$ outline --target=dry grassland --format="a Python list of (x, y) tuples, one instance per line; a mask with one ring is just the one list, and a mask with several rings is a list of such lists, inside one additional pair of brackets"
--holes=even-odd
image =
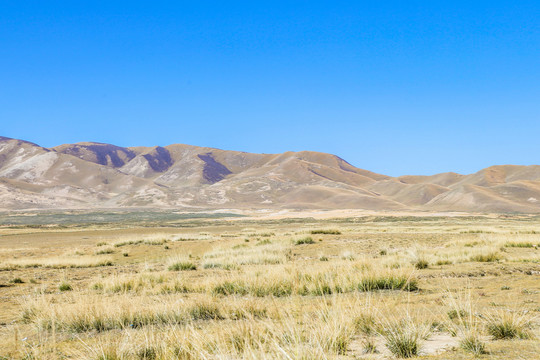
[(490, 217), (391, 217), (368, 216), (357, 218), (323, 219), (221, 219), (185, 220), (148, 226), (119, 223), (54, 227), (5, 226), (0, 228), (0, 359), (310, 359), (373, 359), (399, 357), (416, 357), (428, 359), (538, 359), (540, 355), (540, 223), (537, 217), (518, 216)]

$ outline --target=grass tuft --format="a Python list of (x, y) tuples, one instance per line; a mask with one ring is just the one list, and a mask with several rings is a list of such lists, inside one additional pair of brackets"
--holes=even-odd
[(393, 355), (399, 358), (409, 358), (418, 356), (422, 345), (422, 340), (426, 337), (422, 329), (410, 320), (403, 322), (396, 322), (386, 325), (382, 335), (385, 340), (385, 345)]
[(312, 230), (309, 232), (313, 235), (319, 234), (336, 235), (341, 235), (341, 233), (339, 230), (333, 229), (315, 229), (317, 230)]
[(220, 310), (217, 306), (213, 304), (208, 304), (203, 303), (193, 306), (189, 311), (191, 319), (195, 321), (198, 320), (222, 320), (225, 318), (221, 314)]
[(491, 253), (483, 254), (479, 254), (475, 255), (470, 258), (470, 261), (479, 262), (496, 262), (502, 259), (502, 257), (499, 253), (495, 252), (489, 252)]
[(531, 242), (508, 242), (503, 246), (507, 247), (518, 248), (532, 248), (536, 246)]
[(486, 326), (488, 334), (492, 336), (494, 340), (513, 339), (519, 338), (520, 339), (527, 339), (531, 338), (530, 327), (530, 322), (522, 315), (515, 312), (498, 312), (500, 313), (493, 314), (487, 317), (487, 324)]
[(110, 248), (106, 248), (99, 250), (98, 249), (95, 253), (95, 255), (100, 255), (113, 254), (115, 252), (114, 249), (109, 247)]
[(462, 336), (459, 343), (461, 348), (466, 351), (475, 355), (480, 355), (487, 354), (486, 348), (486, 344), (481, 340), (480, 335), (476, 332), (471, 331), (466, 334)]
[(415, 268), (420, 270), (421, 269), (427, 269), (429, 266), (429, 262), (427, 260), (423, 259), (418, 259), (414, 264)]
[(63, 292), (67, 291), (71, 291), (73, 289), (71, 285), (65, 281), (64, 281), (58, 286), (59, 290)]
[(418, 282), (416, 279), (407, 277), (403, 275), (389, 275), (385, 276), (381, 276), (377, 277), (373, 276), (364, 278), (359, 282), (357, 287), (359, 291), (389, 290), (396, 290), (415, 291), (419, 290)]
[(192, 271), (197, 269), (196, 265), (194, 263), (187, 261), (184, 261), (180, 262), (176, 262), (171, 264), (168, 268), (169, 271)]
[(313, 244), (316, 242), (310, 237), (303, 237), (305, 238), (301, 238), (294, 241), (294, 244), (297, 245), (309, 244)]

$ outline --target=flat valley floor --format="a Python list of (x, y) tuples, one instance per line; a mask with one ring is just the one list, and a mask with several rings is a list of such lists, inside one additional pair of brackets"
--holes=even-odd
[(162, 215), (121, 216), (109, 222), (107, 213), (54, 224), (55, 215), (27, 214), (11, 224), (7, 213), (0, 229), (0, 359), (371, 359), (405, 357), (432, 359), (540, 359), (540, 217), (523, 215), (470, 215), (466, 216), (343, 214), (338, 217), (300, 217), (288, 216), (170, 218)]

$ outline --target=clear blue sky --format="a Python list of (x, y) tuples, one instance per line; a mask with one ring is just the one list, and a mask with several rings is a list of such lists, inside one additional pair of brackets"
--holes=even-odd
[(25, 139), (48, 147), (70, 142), (97, 141), (126, 146), (183, 143), (252, 152), (276, 153), (291, 150), (312, 150), (337, 154), (358, 167), (390, 175), (435, 173), (446, 171), (469, 173), (494, 164), (540, 164), (540, 1), (124, 1), (40, 1), (0, 0), (0, 135)]

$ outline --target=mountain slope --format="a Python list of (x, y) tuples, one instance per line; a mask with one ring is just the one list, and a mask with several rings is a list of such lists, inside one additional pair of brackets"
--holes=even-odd
[(470, 175), (444, 173), (431, 176), (402, 176), (395, 178), (357, 168), (335, 155), (306, 151), (277, 154), (256, 154), (180, 144), (150, 147), (121, 147), (109, 144), (87, 142), (62, 145), (48, 149), (27, 141), (0, 137), (0, 209), (58, 208), (111, 208), (132, 207), (197, 208), (322, 208), (326, 209), (353, 208), (376, 210), (408, 210), (488, 212), (540, 212), (540, 166), (494, 166)]

